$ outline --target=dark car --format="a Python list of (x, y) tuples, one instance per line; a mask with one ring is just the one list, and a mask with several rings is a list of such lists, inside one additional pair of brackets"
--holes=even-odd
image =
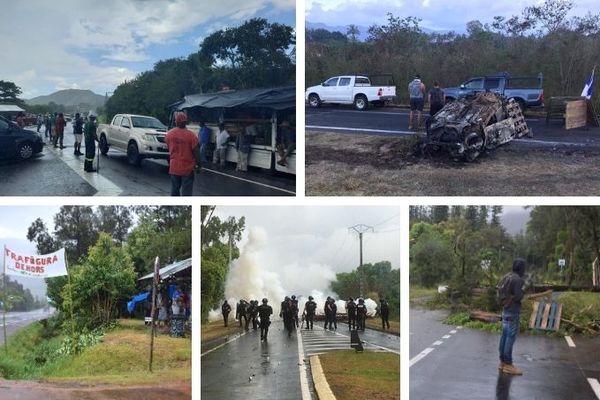
[(35, 132), (21, 128), (0, 115), (0, 159), (8, 159), (15, 158), (23, 160), (29, 159), (36, 154), (41, 152), (43, 148), (43, 140)]

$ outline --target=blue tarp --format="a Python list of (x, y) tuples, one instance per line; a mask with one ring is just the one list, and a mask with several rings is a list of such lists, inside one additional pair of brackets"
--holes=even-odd
[(127, 302), (127, 309), (130, 314), (133, 314), (135, 307), (136, 303), (146, 301), (148, 298), (150, 294), (149, 292), (145, 292), (137, 295), (133, 297), (131, 301)]

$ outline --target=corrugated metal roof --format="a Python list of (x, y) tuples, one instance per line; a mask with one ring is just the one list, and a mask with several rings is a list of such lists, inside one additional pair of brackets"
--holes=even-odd
[(0, 104), (0, 112), (21, 112), (25, 111), (25, 110), (15, 105), (5, 104)]
[[(192, 266), (192, 259), (188, 257), (188, 259), (171, 264), (164, 267), (159, 270), (159, 275), (161, 279), (165, 279), (178, 273)], [(151, 273), (138, 279), (139, 281), (153, 278), (153, 273)]]
[(235, 90), (217, 93), (198, 94), (188, 95), (181, 101), (172, 105), (175, 109), (180, 111), (188, 108), (197, 107), (201, 107), (210, 109), (219, 108), (250, 107), (259, 107), (277, 110), (291, 109), (295, 107), (295, 87), (291, 86), (265, 89), (266, 88), (241, 90)]

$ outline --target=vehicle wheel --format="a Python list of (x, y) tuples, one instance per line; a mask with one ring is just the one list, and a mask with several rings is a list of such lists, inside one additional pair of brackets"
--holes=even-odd
[(139, 152), (138, 145), (134, 142), (130, 142), (127, 149), (127, 154), (128, 162), (133, 165), (138, 166), (141, 164), (141, 158)]
[(21, 160), (25, 160), (29, 159), (33, 156), (34, 152), (33, 145), (31, 142), (25, 142), (20, 144), (19, 144), (17, 148), (17, 155)]
[(321, 106), (321, 102), (319, 96), (316, 94), (310, 94), (308, 98), (309, 106), (313, 108), (318, 108)]
[(359, 95), (357, 96), (356, 97), (354, 103), (356, 109), (360, 111), (363, 111), (367, 109), (368, 107), (368, 102), (367, 98), (363, 95)]
[(106, 156), (109, 150), (109, 147), (105, 135), (101, 135), (99, 142), (100, 151), (102, 155)]

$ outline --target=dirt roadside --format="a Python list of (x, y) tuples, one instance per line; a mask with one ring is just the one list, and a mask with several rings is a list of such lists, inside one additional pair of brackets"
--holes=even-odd
[(71, 384), (64, 383), (58, 384), (52, 384), (30, 381), (16, 381), (0, 380), (0, 399), (37, 400), (41, 399), (48, 400), (128, 400), (134, 398), (148, 400), (161, 400), (165, 399), (186, 400), (191, 400), (191, 382), (170, 383), (161, 385), (119, 386), (110, 385), (82, 386), (75, 383)]
[(420, 158), (412, 154), (418, 138), (414, 137), (382, 137), (370, 135), (356, 135), (307, 132), (306, 147), (306, 196), (345, 196), (595, 196), (600, 195), (600, 177), (597, 170), (600, 160), (600, 147), (575, 149), (564, 147), (544, 147), (526, 146), (510, 143), (481, 156), (473, 163), (451, 160), (447, 153), (429, 154)]

